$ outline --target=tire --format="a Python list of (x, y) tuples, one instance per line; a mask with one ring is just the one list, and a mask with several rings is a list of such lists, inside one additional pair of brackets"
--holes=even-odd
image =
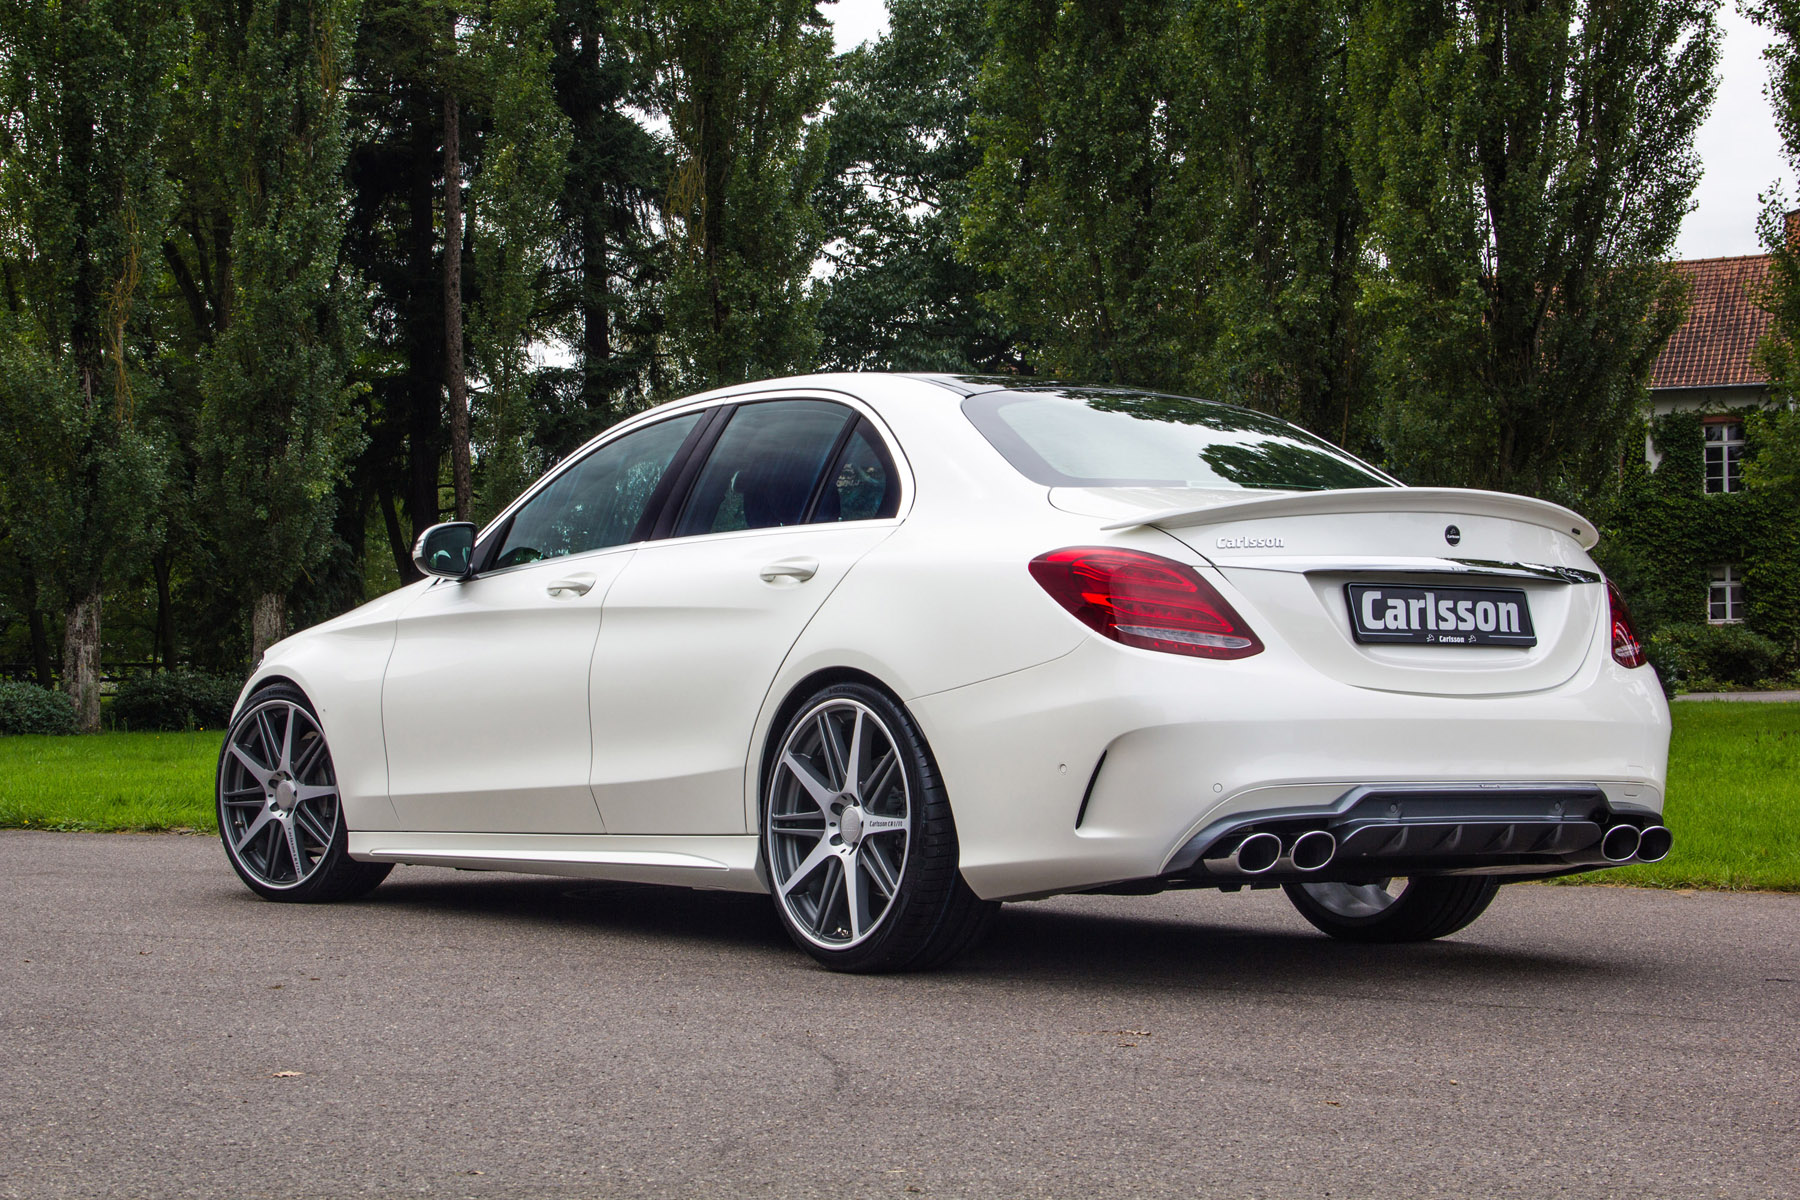
[(1000, 905), (977, 898), (960, 876), (958, 844), (949, 802), (928, 746), (910, 716), (886, 694), (866, 685), (845, 682), (809, 696), (778, 736), (762, 790), (760, 852), (779, 918), (794, 943), (830, 970), (865, 973), (929, 969), (947, 962), (971, 947), (989, 928)]
[(247, 702), (227, 733), (216, 775), (216, 807), (221, 838), (229, 862), (245, 885), (265, 899), (288, 902), (325, 902), (360, 897), (376, 887), (392, 869), (392, 864), (358, 862), (347, 855), (347, 834), (333, 763), (313, 706), (301, 690), (282, 683), (259, 690)]
[(1329, 883), (1284, 884), (1285, 893), (1301, 915), (1319, 930), (1337, 939), (1366, 943), (1396, 943), (1426, 941), (1446, 936), (1468, 926), (1488, 908), (1497, 892), (1500, 881), (1488, 876), (1423, 877), (1405, 881), (1402, 890), (1394, 891), (1392, 885), (1401, 881), (1390, 880), (1368, 885)]

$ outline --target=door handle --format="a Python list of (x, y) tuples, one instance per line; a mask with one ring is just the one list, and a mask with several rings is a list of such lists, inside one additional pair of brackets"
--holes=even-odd
[(762, 580), (769, 583), (775, 583), (780, 580), (788, 580), (797, 583), (809, 580), (817, 573), (820, 564), (816, 559), (805, 557), (793, 557), (776, 561), (764, 566), (759, 573)]
[(561, 597), (567, 594), (578, 596), (587, 594), (595, 584), (597, 578), (591, 574), (582, 573), (553, 581), (546, 586), (546, 593), (553, 597)]

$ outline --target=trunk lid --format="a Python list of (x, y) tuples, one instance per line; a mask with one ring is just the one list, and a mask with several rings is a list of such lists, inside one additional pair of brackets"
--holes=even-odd
[[(1379, 690), (1437, 695), (1490, 695), (1552, 689), (1575, 675), (1590, 654), (1607, 602), (1603, 583), (1585, 549), (1598, 541), (1593, 525), (1566, 508), (1531, 498), (1460, 489), (1381, 488), (1279, 493), (1152, 488), (1056, 488), (1049, 498), (1059, 508), (1101, 518), (1109, 531), (1150, 526), (1176, 538), (1217, 569), (1247, 603), (1246, 617), (1260, 634), (1278, 636), (1319, 671), (1346, 684)], [(1352, 609), (1352, 584), (1376, 621), (1395, 596), (1421, 631), (1445, 595), (1472, 602), (1464, 620), (1474, 620), (1475, 600), (1524, 603), (1535, 645), (1446, 644), (1436, 638), (1474, 636), (1472, 632), (1432, 633), (1432, 643), (1358, 640)]]

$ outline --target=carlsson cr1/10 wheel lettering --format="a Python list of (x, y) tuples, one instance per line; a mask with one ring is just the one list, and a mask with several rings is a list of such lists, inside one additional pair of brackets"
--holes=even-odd
[(234, 719), (221, 752), (217, 784), (219, 830), (231, 864), (246, 884), (266, 898), (299, 901), (335, 900), (363, 894), (380, 883), (392, 866), (353, 861), (345, 854), (346, 831), (331, 753), (308, 699), (296, 689), (277, 686), (259, 691)]
[(973, 944), (1002, 902), (1056, 895), (1281, 886), (1313, 926), (1340, 939), (1395, 942), (1447, 936), (1481, 915), (1500, 885), (1664, 858), (1673, 842), (1662, 822), (1669, 712), (1621, 595), (1589, 556), (1599, 532), (1578, 513), (1538, 499), (1465, 489), (1412, 487), (1289, 423), (1233, 406), (1136, 390), (1010, 378), (846, 373), (747, 383), (629, 416), (565, 458), (484, 528), (457, 522), (417, 532), (418, 581), (268, 648), (240, 703), (220, 769), (220, 822), (232, 868), (262, 896), (318, 900), (364, 891), (395, 863), (501, 870), (767, 893), (796, 945), (835, 971), (921, 970)]

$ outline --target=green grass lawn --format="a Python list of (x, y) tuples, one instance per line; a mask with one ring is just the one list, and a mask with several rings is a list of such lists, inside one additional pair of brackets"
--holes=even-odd
[(223, 735), (222, 731), (187, 733), (105, 733), (82, 736), (0, 736), (0, 827), (63, 830), (217, 830), (211, 789)]
[[(1711, 702), (1675, 704), (1666, 821), (1675, 834), (1675, 851), (1664, 863), (1586, 874), (1569, 881), (1659, 886), (1800, 891), (1800, 704)], [(0, 737), (0, 827), (69, 830), (216, 830), (211, 793), (221, 733), (103, 734), (80, 737)]]

